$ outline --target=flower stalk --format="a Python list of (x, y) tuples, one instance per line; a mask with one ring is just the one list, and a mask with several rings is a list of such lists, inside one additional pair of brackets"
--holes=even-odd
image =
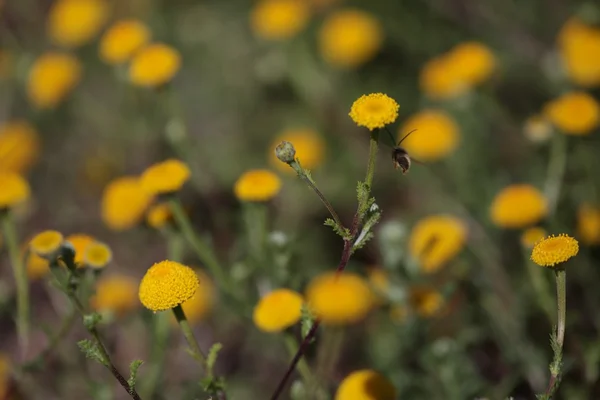
[(210, 374), (209, 368), (208, 368), (206, 355), (204, 353), (200, 348), (198, 343), (186, 317), (183, 309), (180, 304), (172, 309), (177, 321), (188, 344), (192, 355), (196, 360), (200, 362), (206, 374)]

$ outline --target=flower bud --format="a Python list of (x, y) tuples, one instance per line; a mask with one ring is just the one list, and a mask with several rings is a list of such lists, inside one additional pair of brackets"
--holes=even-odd
[(287, 141), (283, 141), (275, 147), (275, 153), (278, 159), (283, 162), (289, 164), (293, 162), (295, 158), (296, 151), (292, 143)]

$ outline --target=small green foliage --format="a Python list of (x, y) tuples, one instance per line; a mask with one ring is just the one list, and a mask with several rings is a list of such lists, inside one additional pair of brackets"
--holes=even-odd
[(83, 319), (83, 323), (87, 330), (89, 331), (95, 328), (100, 321), (101, 323), (102, 317), (99, 313), (93, 313), (85, 315), (84, 315)]
[(210, 348), (208, 352), (206, 363), (207, 365), (209, 376), (213, 376), (213, 370), (214, 366), (216, 363), (219, 351), (223, 348), (221, 347), (223, 347), (221, 343), (214, 343)]
[(201, 386), (206, 393), (217, 396), (219, 392), (225, 392), (226, 387), (225, 380), (221, 377), (206, 377), (201, 380), (200, 383)]
[(130, 393), (133, 393), (135, 390), (137, 374), (140, 366), (143, 364), (143, 360), (135, 360), (130, 363), (130, 376), (127, 382), (128, 384)]
[(332, 228), (336, 234), (340, 236), (345, 240), (349, 239), (351, 235), (349, 229), (340, 227), (332, 218), (327, 218), (324, 223), (325, 226), (328, 226)]
[[(315, 317), (307, 306), (303, 304), (301, 311), (301, 331), (302, 339), (306, 338), (306, 337), (313, 326), (316, 318)], [(315, 340), (313, 338), (311, 342)]]
[(80, 349), (84, 354), (87, 358), (95, 361), (107, 367), (109, 366), (107, 360), (105, 360), (100, 351), (97, 344), (87, 339), (83, 339), (85, 340), (78, 341), (77, 344)]

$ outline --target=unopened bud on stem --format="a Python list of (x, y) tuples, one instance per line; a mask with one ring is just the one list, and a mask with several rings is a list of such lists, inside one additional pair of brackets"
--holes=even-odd
[(296, 151), (292, 143), (287, 141), (283, 141), (275, 147), (275, 153), (278, 159), (284, 163), (289, 164), (293, 162), (295, 158)]

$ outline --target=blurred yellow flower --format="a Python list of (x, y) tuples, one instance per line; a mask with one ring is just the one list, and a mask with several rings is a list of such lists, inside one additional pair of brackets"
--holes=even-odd
[(48, 35), (55, 44), (66, 47), (77, 47), (84, 44), (92, 39), (101, 29), (108, 16), (108, 4), (102, 0), (57, 0), (53, 5), (49, 13), (47, 24)]
[(33, 126), (26, 121), (22, 120), (14, 120), (4, 123), (0, 128), (0, 169), (12, 171), (21, 174), (25, 174), (38, 159), (40, 151), (40, 142), (38, 134)]
[(545, 116), (561, 131), (566, 134), (573, 135), (584, 135), (588, 134), (600, 125), (600, 106), (596, 100), (590, 95), (584, 92), (571, 92), (561, 96), (546, 104), (544, 111)]
[(396, 400), (396, 390), (390, 381), (385, 377), (379, 373), (373, 370), (363, 369), (354, 372), (344, 378), (336, 392), (334, 400)]
[(119, 64), (127, 61), (141, 48), (149, 42), (151, 34), (147, 26), (140, 21), (131, 19), (117, 21), (105, 32), (101, 39), (99, 47), (99, 53), (102, 60), (109, 64)]
[(444, 301), (442, 294), (435, 289), (423, 286), (415, 287), (410, 290), (410, 302), (412, 309), (414, 309), (418, 315), (425, 318), (432, 317), (440, 311), (443, 305)]
[(413, 227), (410, 237), (408, 246), (410, 255), (413, 259), (418, 261), (421, 269), (425, 273), (434, 273), (459, 254), (466, 242), (468, 233), (467, 228), (463, 221), (455, 217), (448, 215), (433, 215), (422, 219)]
[(585, 244), (590, 245), (595, 245), (600, 244), (600, 207), (594, 206), (590, 204), (583, 204), (578, 208), (577, 215), (577, 230), (579, 239)]
[(145, 213), (153, 198), (142, 187), (138, 178), (130, 176), (126, 176), (114, 180), (107, 185), (102, 196), (101, 210), (102, 220), (110, 229), (118, 231), (125, 230), (133, 227), (142, 221)]
[(38, 234), (32, 238), (29, 244), (30, 249), (33, 253), (38, 255), (42, 257), (49, 257), (58, 251), (63, 244), (64, 239), (62, 234), (60, 232), (53, 230), (47, 230)]
[(159, 229), (165, 226), (172, 218), (172, 213), (170, 208), (168, 204), (164, 203), (159, 203), (151, 206), (147, 213), (146, 217), (146, 221), (149, 226), (156, 229)]
[(52, 108), (56, 106), (72, 91), (79, 81), (81, 77), (82, 69), (79, 61), (75, 56), (65, 53), (51, 52), (47, 52), (36, 59), (30, 70), (27, 85), (27, 92), (29, 100), (35, 106), (42, 109)]
[(196, 272), (189, 267), (173, 261), (166, 260), (156, 263), (150, 267), (142, 279), (139, 288), (139, 297), (142, 304), (147, 308), (153, 311), (161, 311), (171, 309), (189, 300), (195, 293), (200, 284)]
[(384, 38), (384, 33), (380, 23), (373, 15), (356, 9), (346, 9), (334, 12), (324, 21), (319, 33), (319, 49), (326, 62), (336, 67), (347, 68), (357, 67), (371, 60), (380, 49)]
[(308, 4), (305, 0), (259, 0), (254, 6), (250, 14), (250, 26), (255, 36), (270, 40), (281, 40), (290, 38), (296, 35), (306, 27), (310, 17), (310, 12)]
[(188, 321), (191, 324), (198, 322), (206, 318), (208, 314), (212, 311), (215, 301), (216, 290), (215, 290), (214, 285), (209, 276), (202, 271), (196, 270), (199, 281), (199, 285), (194, 295), (188, 300), (182, 303), (182, 307)]
[(526, 248), (532, 248), (540, 240), (546, 236), (547, 232), (543, 228), (539, 227), (532, 227), (527, 229), (522, 233), (521, 238), (521, 244)]
[(180, 69), (181, 63), (181, 55), (175, 48), (161, 43), (154, 43), (140, 49), (132, 58), (129, 70), (129, 77), (132, 83), (138, 86), (149, 87), (154, 87), (162, 85), (170, 81)]
[(373, 93), (368, 95), (363, 95), (352, 104), (349, 115), (354, 122), (359, 126), (363, 126), (372, 131), (376, 128), (382, 128), (387, 125), (392, 123), (397, 119), (399, 107), (398, 103), (390, 97), (382, 93)]
[(112, 252), (110, 248), (105, 244), (100, 242), (94, 241), (87, 246), (84, 255), (84, 264), (92, 268), (96, 269), (100, 269), (105, 267), (112, 259)]
[(532, 142), (538, 143), (547, 141), (552, 135), (553, 131), (552, 125), (549, 120), (541, 115), (533, 115), (526, 120), (524, 124), (523, 130), (526, 137)]
[(493, 223), (502, 228), (525, 228), (536, 223), (545, 217), (548, 211), (546, 198), (538, 189), (528, 184), (513, 184), (501, 190), (494, 199), (490, 208), (490, 215)]
[(180, 190), (189, 179), (191, 174), (189, 167), (182, 161), (175, 159), (169, 159), (150, 166), (141, 174), (140, 181), (143, 189), (149, 194), (154, 195), (172, 193)]
[(293, 144), (296, 151), (296, 158), (298, 158), (303, 168), (311, 170), (317, 167), (323, 162), (325, 151), (325, 143), (322, 137), (316, 131), (309, 129), (291, 129), (283, 132), (273, 140), (272, 144), (269, 150), (269, 155), (271, 163), (278, 169), (286, 173), (295, 174), (294, 170), (287, 165), (281, 162), (277, 157), (275, 153), (275, 148), (283, 141), (287, 141)]
[(14, 172), (4, 170), (0, 170), (0, 194), (0, 209), (13, 207), (27, 200), (30, 196), (30, 188), (28, 183), (21, 175)]
[(269, 293), (260, 299), (253, 312), (253, 320), (256, 327), (262, 331), (272, 333), (281, 331), (297, 323), (301, 317), (301, 310), (303, 302), (302, 296), (297, 292), (287, 289), (278, 289)]
[(256, 170), (248, 170), (239, 177), (234, 186), (234, 192), (239, 201), (256, 202), (262, 202), (270, 200), (277, 195), (281, 187), (281, 181), (279, 177), (269, 170), (258, 169)]
[(118, 316), (122, 316), (134, 310), (138, 305), (136, 293), (137, 285), (135, 280), (128, 276), (116, 274), (100, 278), (96, 285), (96, 292), (91, 300), (91, 304), (94, 309), (100, 312), (111, 312)]
[[(42, 278), (50, 272), (48, 259), (47, 260), (42, 257), (31, 251), (27, 255), (25, 262), (27, 275), (30, 280), (34, 281)], [(29, 243), (26, 244), (29, 245)]]
[(411, 130), (418, 130), (404, 140), (401, 145), (410, 155), (423, 162), (436, 161), (446, 157), (456, 149), (459, 143), (460, 139), (459, 127), (451, 116), (443, 111), (435, 110), (424, 110), (410, 117), (403, 125), (400, 129), (400, 139), (407, 135)]
[(306, 298), (308, 305), (315, 315), (322, 320), (324, 324), (335, 325), (339, 325), (357, 322), (365, 317), (374, 305), (375, 298), (368, 284), (363, 278), (356, 274), (346, 272), (338, 274), (335, 272), (326, 272), (314, 278), (309, 284), (306, 290)]
[(80, 233), (76, 233), (78, 234), (73, 234), (66, 237), (65, 240), (71, 243), (75, 252), (75, 256), (74, 261), (79, 267), (83, 267), (85, 253), (89, 245), (93, 243), (96, 240), (91, 236), (86, 234)]
[(495, 57), (491, 50), (483, 44), (478, 42), (464, 42), (454, 47), (448, 55), (450, 61), (454, 66), (453, 70), (459, 72), (459, 79), (469, 86), (474, 86), (484, 82), (489, 79), (495, 69), (496, 62)]
[(561, 234), (557, 236), (552, 235), (539, 241), (534, 247), (531, 254), (531, 260), (540, 266), (549, 267), (553, 267), (568, 260), (576, 255), (577, 255), (579, 248), (577, 240), (565, 234)]
[(579, 85), (585, 87), (594, 87), (600, 85), (600, 28), (595, 26), (587, 25), (577, 18), (573, 17), (568, 20), (562, 28), (558, 36), (558, 43), (560, 56), (570, 80)]

